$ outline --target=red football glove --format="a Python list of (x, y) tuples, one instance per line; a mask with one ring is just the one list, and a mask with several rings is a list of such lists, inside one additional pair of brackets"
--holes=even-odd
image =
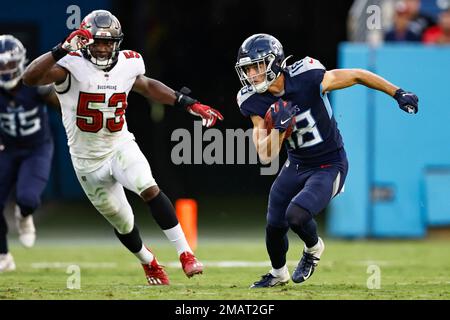
[(92, 35), (90, 31), (86, 29), (78, 29), (74, 31), (69, 35), (61, 46), (64, 50), (69, 51), (76, 51), (80, 49), (93, 43), (94, 41)]
[(196, 116), (198, 116), (202, 118), (202, 125), (208, 127), (213, 127), (217, 120), (218, 119), (222, 121), (224, 119), (220, 112), (211, 107), (202, 104), (198, 102), (195, 102), (195, 103), (187, 107), (187, 111)]

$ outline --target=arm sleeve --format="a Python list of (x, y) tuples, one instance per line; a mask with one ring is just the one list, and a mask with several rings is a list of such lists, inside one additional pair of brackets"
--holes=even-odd
[(140, 54), (138, 54), (139, 56), (139, 58), (132, 59), (134, 60), (133, 67), (136, 72), (136, 77), (142, 75), (144, 75), (146, 71), (145, 69), (145, 65), (144, 60)]
[(146, 69), (144, 61), (142, 55), (136, 52), (128, 50), (124, 50), (120, 52), (119, 61), (122, 61), (127, 67), (129, 71), (130, 76), (132, 76), (136, 77), (140, 75), (144, 75), (146, 73)]

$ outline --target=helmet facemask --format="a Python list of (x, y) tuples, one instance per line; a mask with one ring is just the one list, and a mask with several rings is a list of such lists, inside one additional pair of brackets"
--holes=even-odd
[[(280, 66), (274, 65), (275, 57), (273, 54), (269, 54), (259, 59), (253, 59), (253, 60), (248, 57), (243, 58), (239, 60), (235, 67), (238, 74), (240, 80), (243, 86), (251, 85), (257, 93), (262, 93), (266, 91), (273, 83), (277, 79), (281, 72), (285, 67), (287, 58), (283, 60)], [(253, 66), (258, 72), (250, 77), (247, 72), (249, 66)], [(261, 77), (263, 74), (264, 78), (261, 82), (257, 83), (255, 81), (257, 77)]]
[(91, 47), (95, 45), (95, 43), (90, 45), (85, 48), (83, 54), (84, 52), (85, 57), (98, 68), (102, 70), (106, 69), (112, 66), (117, 60), (120, 49), (120, 45), (122, 41), (123, 40), (113, 40), (106, 38), (107, 39), (101, 38), (94, 38), (94, 41), (99, 40), (113, 41), (112, 50), (109, 56), (110, 57), (101, 58), (93, 54), (92, 54)]
[[(243, 58), (239, 60), (235, 67), (242, 85), (245, 86), (249, 85), (253, 87), (256, 92), (261, 93), (265, 92), (270, 86), (277, 77), (271, 69), (271, 66), (273, 62), (275, 57), (270, 54), (266, 56), (258, 59), (253, 59), (253, 60), (248, 57)], [(256, 74), (249, 75), (248, 72), (250, 67), (256, 70)], [(263, 77), (262, 81), (258, 81), (262, 77)]]

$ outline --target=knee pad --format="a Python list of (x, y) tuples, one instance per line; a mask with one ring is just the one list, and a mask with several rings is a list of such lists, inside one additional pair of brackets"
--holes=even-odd
[(132, 215), (131, 217), (125, 220), (120, 221), (120, 222), (113, 227), (121, 234), (128, 234), (133, 230), (134, 222), (134, 218)]
[[(118, 233), (122, 234), (126, 234), (130, 233), (133, 229), (134, 225), (134, 216), (131, 207), (128, 205), (118, 208), (120, 209), (112, 210), (101, 211), (102, 214), (110, 223), (117, 231)], [(107, 209), (112, 209), (111, 207)]]

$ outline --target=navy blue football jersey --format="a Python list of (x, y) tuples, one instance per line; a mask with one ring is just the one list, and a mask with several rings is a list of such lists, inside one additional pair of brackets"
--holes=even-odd
[(49, 86), (43, 87), (30, 87), (20, 84), (15, 90), (14, 95), (9, 91), (0, 88), (0, 138), (3, 144), (7, 147), (32, 147), (43, 143), (51, 139), (48, 116), (47, 112), (47, 108), (42, 96), (49, 94), (51, 89)]
[(251, 86), (244, 87), (238, 92), (237, 101), (241, 112), (244, 116), (249, 117), (256, 115), (264, 118), (269, 107), (280, 98), (287, 101), (291, 101), (296, 108), (295, 119), (296, 124), (290, 137), (286, 139), (284, 143), (287, 149), (289, 159), (297, 163), (314, 164), (319, 164), (331, 159), (337, 155), (336, 151), (343, 147), (342, 138), (339, 131), (326, 93), (322, 94), (321, 83), (326, 70), (318, 60), (306, 57), (289, 66), (283, 71), (285, 78), (285, 93), (280, 97), (275, 96), (267, 91), (261, 94), (256, 93)]

